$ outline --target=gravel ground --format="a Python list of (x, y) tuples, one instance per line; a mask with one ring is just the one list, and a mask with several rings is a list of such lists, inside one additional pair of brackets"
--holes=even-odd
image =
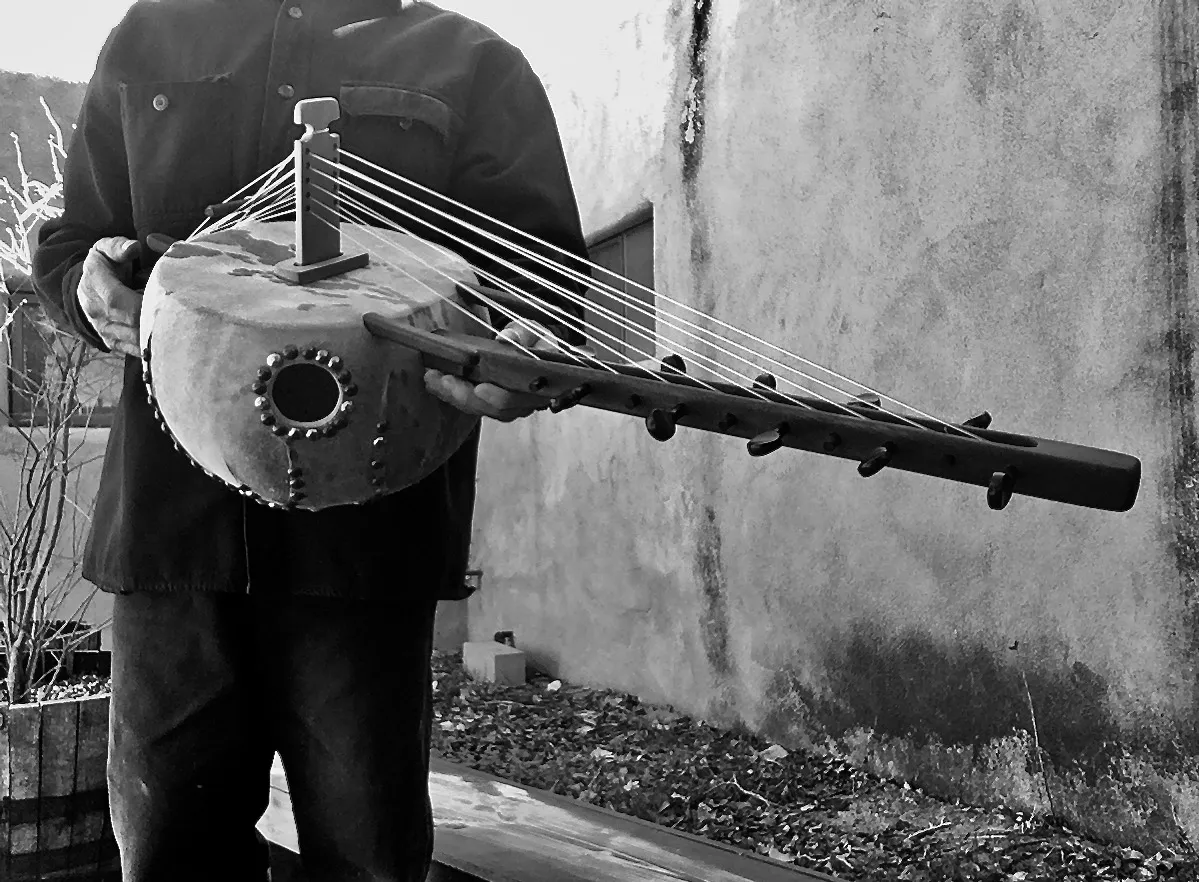
[(1027, 882), (1034, 880), (1193, 880), (1199, 878), (1199, 856), (1187, 841), (1173, 850), (1148, 854), (1087, 839), (1066, 828), (1007, 810), (987, 810), (946, 803), (915, 790), (865, 773), (836, 758), (789, 751), (747, 733), (722, 730), (624, 694), (576, 687), (535, 673), (523, 687), (499, 687), (470, 680), (458, 655), (436, 654), (434, 659), (435, 691), (434, 750), (446, 759), (532, 787), (537, 787), (848, 880)]

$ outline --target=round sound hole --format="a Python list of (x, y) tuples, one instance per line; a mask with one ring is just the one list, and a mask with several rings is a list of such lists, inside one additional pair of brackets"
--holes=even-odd
[(284, 420), (301, 427), (318, 426), (335, 416), (341, 400), (341, 388), (335, 376), (323, 366), (305, 362), (299, 362), (286, 365), (279, 370), (272, 384), (271, 396), (276, 414)]

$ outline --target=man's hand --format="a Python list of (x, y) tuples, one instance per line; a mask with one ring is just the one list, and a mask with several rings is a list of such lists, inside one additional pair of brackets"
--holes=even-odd
[[(425, 372), (426, 387), (430, 393), (445, 402), (467, 413), (487, 417), (506, 422), (525, 417), (549, 406), (546, 397), (523, 393), (514, 393), (489, 383), (473, 384), (458, 377), (430, 369)], [(546, 344), (544, 335), (522, 324), (512, 323), (497, 334), (496, 340), (511, 343), (529, 349), (553, 349), (552, 345)]]
[(139, 242), (123, 237), (111, 237), (98, 240), (85, 257), (77, 295), (81, 309), (105, 344), (113, 351), (140, 358), (139, 337), (139, 324), (142, 296), (123, 281), (132, 279), (132, 262), (139, 254)]

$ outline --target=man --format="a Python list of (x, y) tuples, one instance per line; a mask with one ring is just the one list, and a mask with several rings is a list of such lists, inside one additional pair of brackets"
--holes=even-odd
[[(119, 281), (150, 233), (185, 238), (213, 205), (290, 153), (296, 133), (292, 107), (302, 97), (340, 97), (343, 147), (567, 250), (585, 256), (576, 206), (552, 113), (540, 83), (519, 51), (475, 22), (422, 3), (377, 0), (147, 0), (132, 7), (102, 49), (67, 155), (63, 216), (43, 228), (35, 258), (35, 285), (50, 312), (100, 349), (126, 353), (124, 392), (112, 429), (84, 564), (84, 576), (114, 596), (109, 797), (125, 882), (264, 879), (264, 853), (253, 826), (268, 804), (268, 772), (277, 749), (288, 773), (303, 860), (313, 880), (421, 880), (430, 866), (432, 827), (427, 788), (431, 701), (429, 659), (435, 601), (461, 590), (469, 544), (478, 434), (419, 485), (366, 505), (313, 513), (272, 511), (247, 501), (192, 466), (154, 425), (137, 358), (139, 294)], [(427, 389), (465, 411), (507, 421), (530, 414), (536, 399), (430, 372)], [(537, 336), (531, 329), (508, 327), (502, 336), (530, 346)]]

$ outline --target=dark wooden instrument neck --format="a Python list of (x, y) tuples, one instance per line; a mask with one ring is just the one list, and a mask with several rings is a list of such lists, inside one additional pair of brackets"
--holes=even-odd
[(1139, 486), (1141, 465), (1135, 457), (1102, 449), (981, 428), (990, 416), (955, 425), (889, 413), (873, 401), (852, 398), (845, 403), (780, 393), (761, 379), (750, 388), (695, 379), (681, 370), (679, 362), (654, 368), (604, 363), (586, 356), (539, 352), (535, 358), (511, 346), (491, 340), (423, 331), (371, 312), (363, 317), (366, 328), (376, 337), (420, 352), (424, 365), (477, 383), (485, 381), (509, 390), (543, 395), (554, 413), (579, 404), (642, 418), (651, 436), (663, 442), (674, 436), (676, 427), (692, 428), (746, 439), (750, 455), (763, 456), (785, 447), (858, 461), (858, 473), (867, 478), (888, 467), (987, 488), (988, 505), (1001, 510), (1015, 494), (1110, 511), (1126, 511), (1134, 504)]

